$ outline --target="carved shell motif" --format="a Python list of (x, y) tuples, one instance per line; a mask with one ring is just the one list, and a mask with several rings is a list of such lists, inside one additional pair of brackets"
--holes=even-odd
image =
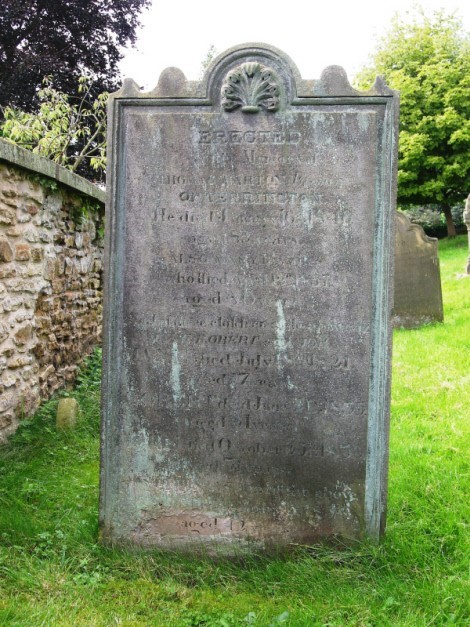
[(276, 111), (279, 106), (279, 100), (280, 91), (277, 78), (271, 69), (257, 62), (248, 62), (240, 65), (229, 72), (225, 78), (222, 88), (222, 107), (227, 111), (232, 111), (240, 107), (243, 112), (250, 113), (257, 113), (263, 108), (270, 111)]

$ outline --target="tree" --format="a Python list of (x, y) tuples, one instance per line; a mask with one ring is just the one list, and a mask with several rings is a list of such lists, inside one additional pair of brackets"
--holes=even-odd
[(115, 88), (118, 75), (118, 63), (122, 56), (122, 47), (135, 43), (136, 29), (139, 24), (139, 13), (151, 0), (2, 0), (0, 4), (0, 106), (12, 105), (20, 107), (26, 111), (33, 111), (37, 103), (37, 93), (45, 76), (53, 76), (55, 87), (66, 94), (73, 94), (79, 77), (84, 74), (94, 75), (97, 93)]
[(383, 76), (389, 86), (400, 91), (400, 119), (398, 185), (398, 202), (404, 206), (439, 204), (445, 214), (449, 236), (456, 235), (450, 207), (464, 200), (469, 191), (470, 149), (470, 39), (457, 18), (438, 12), (427, 18), (421, 10), (409, 24), (395, 16), (390, 31), (382, 40), (373, 58), (372, 66), (364, 69), (355, 80), (363, 90), (378, 73)]
[(105, 91), (96, 98), (92, 97), (93, 83), (89, 77), (82, 76), (78, 82), (78, 97), (69, 96), (55, 89), (50, 78), (45, 79), (43, 88), (38, 92), (40, 105), (37, 113), (26, 112), (16, 107), (6, 107), (4, 111), (4, 119), (0, 126), (0, 136), (34, 152), (50, 159), (57, 163), (85, 176), (103, 180), (106, 166), (106, 107), (108, 95)]
[(201, 62), (200, 73), (199, 79), (202, 80), (207, 69), (212, 62), (217, 56), (218, 52), (215, 46), (211, 44), (205, 56)]

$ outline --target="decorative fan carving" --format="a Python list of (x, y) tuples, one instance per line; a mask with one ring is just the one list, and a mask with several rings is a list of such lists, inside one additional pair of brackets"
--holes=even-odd
[(257, 113), (263, 108), (270, 111), (275, 111), (279, 108), (280, 91), (277, 77), (271, 69), (257, 62), (244, 63), (230, 71), (225, 78), (222, 88), (222, 107), (227, 111), (232, 111), (240, 107), (243, 112), (250, 113)]

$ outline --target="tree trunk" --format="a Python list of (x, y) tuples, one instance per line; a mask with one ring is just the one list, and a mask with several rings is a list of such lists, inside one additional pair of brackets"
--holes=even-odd
[(443, 211), (445, 216), (447, 229), (447, 234), (448, 238), (452, 238), (456, 237), (456, 231), (451, 211), (451, 207), (448, 205), (443, 205), (442, 208)]

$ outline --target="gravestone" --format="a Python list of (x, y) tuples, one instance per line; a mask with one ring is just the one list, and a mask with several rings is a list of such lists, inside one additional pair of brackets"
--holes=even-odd
[(405, 214), (396, 211), (394, 296), (393, 319), (394, 327), (415, 328), (425, 324), (443, 321), (443, 305), (438, 252), (438, 240), (427, 236), (420, 225), (413, 224)]
[(328, 67), (317, 81), (302, 80), (289, 57), (269, 46), (253, 44), (232, 49), (214, 60), (202, 83), (188, 82), (180, 71), (171, 67), (163, 73), (154, 91), (142, 94), (130, 79), (110, 100), (109, 196), (107, 222), (101, 489), (101, 531), (104, 541), (231, 554), (310, 543), (338, 535), (349, 539), (378, 538), (384, 527), (387, 477), (394, 202), (397, 129), (397, 96), (378, 79), (370, 92), (355, 92), (341, 67)]
[(468, 235), (469, 254), (467, 259), (466, 270), (467, 275), (470, 275), (470, 193), (467, 198), (464, 212), (463, 217), (465, 223), (467, 227)]
[(56, 416), (56, 425), (57, 429), (62, 430), (72, 429), (76, 426), (79, 409), (79, 405), (77, 400), (72, 398), (64, 398), (59, 400)]

